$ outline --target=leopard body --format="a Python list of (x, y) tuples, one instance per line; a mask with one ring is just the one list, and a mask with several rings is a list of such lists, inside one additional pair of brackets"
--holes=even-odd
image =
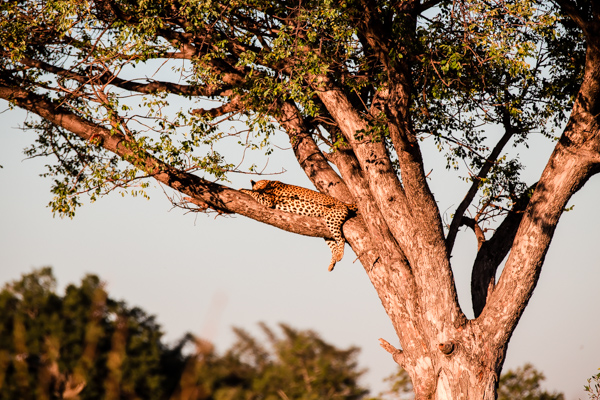
[(342, 233), (342, 226), (351, 211), (356, 212), (358, 208), (352, 204), (346, 204), (330, 196), (302, 187), (286, 184), (278, 181), (263, 180), (256, 182), (251, 181), (253, 190), (242, 189), (240, 191), (251, 196), (258, 202), (266, 207), (306, 216), (323, 218), (334, 240), (325, 239), (332, 252), (332, 258), (328, 270), (332, 270), (337, 262), (342, 260), (344, 254), (345, 240)]

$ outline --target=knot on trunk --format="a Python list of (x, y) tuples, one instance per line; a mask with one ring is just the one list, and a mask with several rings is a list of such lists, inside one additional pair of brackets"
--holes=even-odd
[(438, 347), (441, 352), (446, 355), (449, 355), (453, 353), (455, 349), (456, 346), (454, 341), (449, 341), (447, 342), (438, 344)]

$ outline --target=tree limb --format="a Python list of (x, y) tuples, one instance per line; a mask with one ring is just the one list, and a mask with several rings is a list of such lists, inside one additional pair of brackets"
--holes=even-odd
[(482, 242), (477, 241), (480, 244), (476, 258), (473, 266), (471, 278), (471, 292), (474, 314), (476, 318), (480, 315), (486, 303), (488, 296), (490, 285), (494, 286), (496, 273), (499, 266), (511, 249), (518, 228), (524, 215), (524, 211), (529, 203), (531, 194), (535, 188), (534, 185), (522, 195), (502, 222), (495, 231), (494, 235), (487, 242), (484, 237)]
[(309, 129), (295, 104), (290, 101), (283, 101), (280, 106), (281, 112), (276, 117), (277, 121), (285, 130), (289, 138), (294, 153), (299, 164), (318, 190), (351, 204), (355, 202), (346, 185), (330, 165), (310, 134)]
[(277, 227), (287, 231), (308, 236), (331, 238), (331, 234), (322, 219), (294, 214), (272, 209), (268, 209), (256, 202), (249, 196), (227, 187), (207, 181), (195, 175), (181, 171), (164, 163), (144, 152), (136, 149), (136, 144), (133, 140), (118, 132), (110, 130), (87, 121), (61, 106), (44, 97), (19, 88), (0, 85), (0, 97), (36, 114), (49, 121), (72, 132), (84, 140), (98, 142), (105, 149), (118, 155), (123, 159), (140, 169), (158, 181), (194, 199), (198, 202), (222, 213), (236, 213)]
[[(83, 75), (79, 73), (41, 61), (26, 57), (19, 58), (20, 63), (29, 67), (38, 68), (44, 71), (52, 73), (65, 78), (74, 80), (82, 84), (93, 84), (95, 83), (104, 85), (108, 84), (134, 92), (149, 94), (160, 92), (166, 92), (174, 94), (189, 96), (226, 96), (231, 94), (231, 86), (218, 86), (214, 85), (208, 86), (184, 85), (163, 81), (152, 81), (148, 83), (137, 83), (131, 80), (125, 80), (113, 75), (110, 71), (105, 70), (100, 72), (96, 75)], [(7, 56), (4, 52), (2, 56)]]
[(450, 226), (446, 239), (446, 243), (448, 254), (451, 255), (455, 240), (463, 217), (465, 212), (468, 208), (479, 189), (479, 186), (482, 180), (486, 177), (498, 158), (501, 152), (515, 132), (515, 131), (507, 126), (504, 134), (496, 144), (494, 148), (486, 160), (476, 177), (472, 177), (472, 183), (467, 193), (457, 208)]
[(568, 123), (549, 160), (530, 200), (518, 229), (506, 264), (495, 289), (478, 319), (482, 324), (493, 326), (496, 333), (492, 339), (496, 343), (505, 343), (522, 313), (537, 283), (545, 257), (559, 219), (568, 201), (585, 183), (592, 176), (600, 171), (600, 71), (596, 68), (600, 63), (600, 38), (591, 38), (586, 54), (586, 66), (583, 81), (576, 96)]

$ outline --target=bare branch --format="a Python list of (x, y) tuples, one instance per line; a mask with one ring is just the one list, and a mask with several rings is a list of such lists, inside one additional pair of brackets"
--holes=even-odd
[(393, 358), (396, 363), (401, 366), (403, 365), (403, 354), (402, 350), (398, 349), (393, 346), (387, 341), (380, 337), (379, 341), (382, 348), (392, 355)]
[(482, 180), (486, 177), (498, 158), (501, 152), (515, 132), (513, 129), (506, 129), (504, 134), (497, 143), (482, 167), (477, 176), (472, 178), (473, 181), (467, 193), (457, 208), (450, 226), (446, 239), (446, 243), (448, 254), (451, 255), (451, 254), (460, 225), (465, 212), (467, 210), (479, 189), (479, 186)]
[[(130, 91), (149, 94), (159, 92), (166, 92), (180, 95), (195, 96), (227, 96), (231, 94), (230, 87), (218, 86), (206, 86), (184, 85), (169, 82), (152, 80), (148, 83), (138, 83), (132, 80), (124, 80), (113, 75), (108, 71), (101, 71), (96, 74), (84, 75), (41, 61), (26, 57), (22, 57), (19, 62), (27, 66), (40, 69), (57, 75), (66, 78), (74, 80), (83, 84), (110, 84)], [(2, 56), (7, 56), (4, 52)]]

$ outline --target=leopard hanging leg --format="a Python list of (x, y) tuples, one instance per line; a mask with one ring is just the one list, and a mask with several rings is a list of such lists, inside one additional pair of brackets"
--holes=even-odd
[(332, 235), (334, 240), (325, 239), (332, 252), (332, 259), (328, 269), (330, 272), (334, 267), (336, 262), (338, 262), (342, 260), (344, 254), (345, 240), (342, 233), (342, 226), (348, 214), (348, 209), (344, 206), (340, 207), (334, 207), (329, 213), (325, 215), (325, 221)]
[(338, 246), (335, 240), (327, 239), (325, 239), (325, 240), (331, 251), (332, 255), (332, 256), (328, 269), (328, 271), (332, 271), (334, 268), (337, 261), (337, 257), (336, 257)]

